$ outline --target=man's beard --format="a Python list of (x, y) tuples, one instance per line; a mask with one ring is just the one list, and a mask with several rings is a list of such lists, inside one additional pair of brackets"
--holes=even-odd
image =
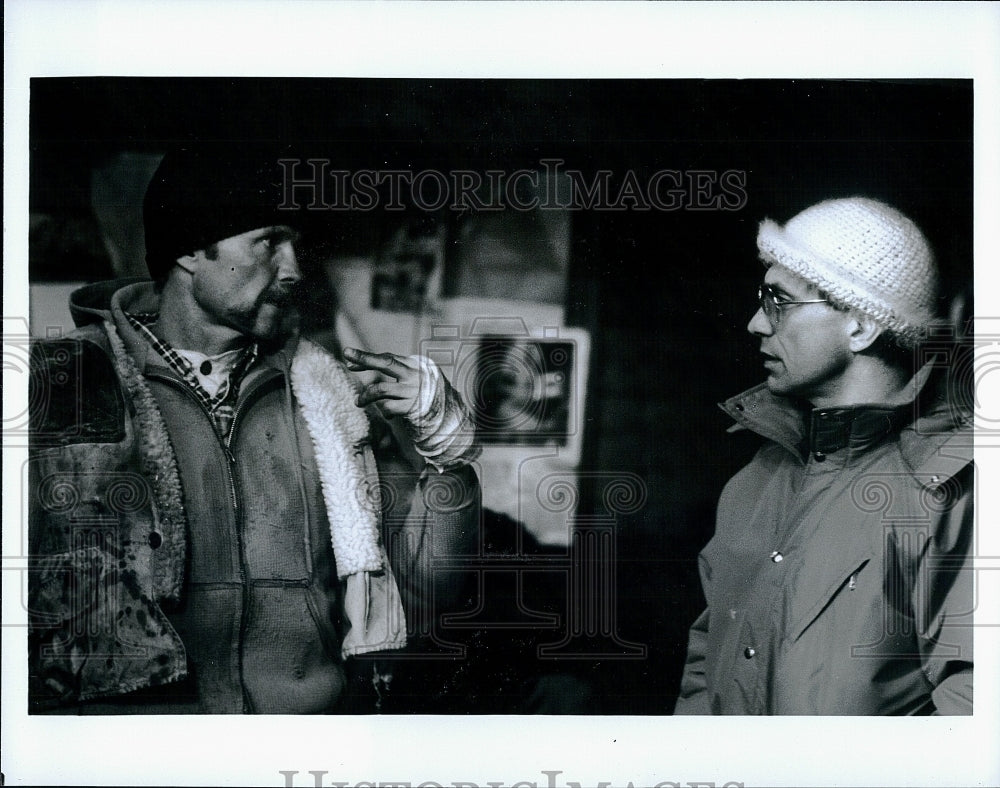
[(299, 321), (297, 311), (294, 306), (295, 289), (282, 286), (273, 286), (264, 291), (252, 307), (232, 312), (231, 317), (236, 328), (249, 337), (265, 343), (277, 343), (282, 341), (297, 329)]

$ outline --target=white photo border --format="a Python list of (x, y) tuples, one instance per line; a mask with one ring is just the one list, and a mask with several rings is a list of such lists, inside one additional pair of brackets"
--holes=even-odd
[[(1000, 319), (995, 265), (1000, 202), (1000, 6), (986, 3), (717, 3), (491, 3), (161, 2), (6, 0), (5, 9), (4, 248), (4, 326), (27, 317), (28, 135), (29, 79), (44, 76), (242, 76), (742, 78), (973, 78), (975, 93), (975, 241), (977, 313), (987, 323)], [(52, 718), (26, 715), (23, 625), (18, 627), (21, 568), (19, 495), (5, 493), (20, 483), (25, 452), (5, 447), (3, 454), (3, 742), (2, 769), (6, 785), (281, 785), (440, 784), (632, 785), (734, 783), (750, 785), (1000, 785), (998, 661), (1000, 628), (983, 627), (977, 637), (976, 714), (971, 718), (922, 719), (587, 717), (490, 717)], [(983, 490), (979, 523), (996, 523), (997, 450), (982, 446), (976, 454)], [(1000, 570), (1000, 532), (982, 527), (979, 536), (985, 577)], [(24, 411), (25, 385), (4, 385), (4, 413)], [(983, 599), (982, 621), (999, 621), (996, 598)]]

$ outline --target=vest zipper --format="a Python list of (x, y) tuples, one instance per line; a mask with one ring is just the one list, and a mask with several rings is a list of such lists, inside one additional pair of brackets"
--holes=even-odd
[(147, 377), (164, 382), (181, 391), (198, 405), (209, 421), (217, 441), (228, 461), (227, 473), (233, 509), (239, 561), (239, 568), (242, 590), (242, 599), (238, 648), (238, 666), (244, 713), (253, 713), (254, 709), (243, 679), (243, 657), (251, 598), (243, 535), (243, 527), (236, 471), (236, 459), (229, 446), (234, 435), (238, 418), (250, 396), (262, 388), (266, 381), (254, 386), (251, 390), (234, 409), (233, 419), (226, 437), (221, 436), (215, 426), (215, 421), (210, 411), (183, 381), (161, 373), (149, 372)]
[(241, 402), (237, 402), (226, 438), (218, 437), (229, 462), (229, 475), (233, 497), (241, 576), (243, 580), (243, 603), (241, 611), (238, 652), (240, 678), (245, 713), (254, 713), (253, 704), (243, 680), (244, 672), (243, 668), (244, 646), (248, 628), (249, 610), (252, 600), (249, 583), (249, 574), (246, 562), (242, 516), (239, 504), (240, 498), (238, 494), (239, 484), (236, 469), (236, 458), (230, 447), (239, 415), (249, 395)]

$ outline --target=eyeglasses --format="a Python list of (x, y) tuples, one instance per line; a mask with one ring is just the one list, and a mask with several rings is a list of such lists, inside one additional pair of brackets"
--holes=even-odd
[(792, 300), (785, 299), (770, 286), (766, 284), (760, 284), (758, 291), (758, 299), (761, 308), (773, 327), (778, 327), (782, 310), (787, 307), (798, 305), (818, 303), (829, 303), (828, 299)]

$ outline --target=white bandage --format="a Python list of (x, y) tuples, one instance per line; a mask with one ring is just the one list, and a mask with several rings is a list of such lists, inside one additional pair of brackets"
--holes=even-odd
[(475, 439), (475, 427), (470, 415), (458, 392), (453, 388), (435, 363), (424, 356), (414, 355), (407, 357), (419, 367), (419, 391), (413, 407), (406, 416), (413, 430), (415, 450), (431, 465), (439, 471), (475, 460), (479, 453), (479, 447)]

